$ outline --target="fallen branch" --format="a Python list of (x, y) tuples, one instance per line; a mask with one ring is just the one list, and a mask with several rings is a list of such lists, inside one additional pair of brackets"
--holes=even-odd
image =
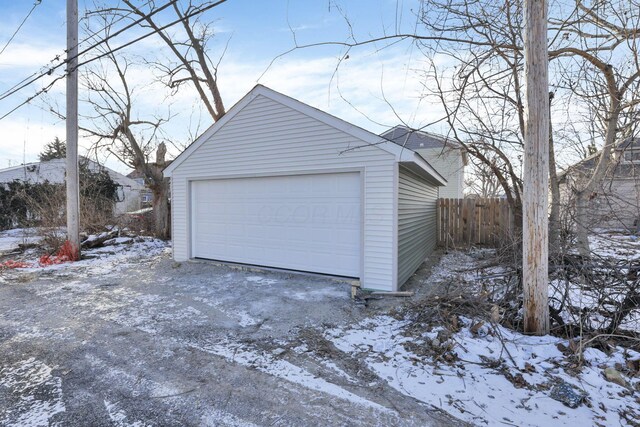
[(114, 230), (107, 232), (105, 232), (97, 236), (90, 236), (85, 240), (81, 244), (81, 248), (88, 249), (99, 247), (103, 245), (105, 241), (112, 239), (118, 236), (118, 230)]
[(404, 297), (410, 297), (414, 295), (414, 292), (410, 291), (403, 291), (391, 292), (378, 291), (374, 292), (371, 292), (370, 295), (375, 296), (385, 296)]

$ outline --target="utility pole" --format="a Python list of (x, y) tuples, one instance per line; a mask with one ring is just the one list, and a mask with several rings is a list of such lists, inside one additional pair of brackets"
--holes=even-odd
[(525, 24), (524, 45), (526, 87), (525, 124), (525, 143), (523, 185), (523, 271), (522, 276), (524, 292), (524, 332), (536, 335), (545, 335), (549, 333), (548, 289), (548, 201), (549, 167), (549, 104), (547, 27), (548, 5), (547, 0), (524, 0), (524, 20)]
[(66, 90), (66, 189), (67, 239), (73, 252), (72, 258), (79, 259), (80, 253), (79, 222), (79, 183), (78, 160), (78, 76), (77, 71), (78, 57), (78, 9), (77, 0), (67, 0), (67, 67)]

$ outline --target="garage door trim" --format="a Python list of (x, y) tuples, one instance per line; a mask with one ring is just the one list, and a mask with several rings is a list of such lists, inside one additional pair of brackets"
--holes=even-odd
[[(364, 276), (365, 228), (365, 167), (351, 167), (349, 168), (309, 169), (302, 170), (274, 171), (254, 173), (230, 174), (205, 176), (194, 179), (187, 179), (187, 205), (189, 210), (187, 216), (188, 220), (187, 245), (190, 259), (196, 259), (194, 255), (195, 242), (193, 237), (195, 225), (195, 210), (192, 183), (197, 182), (215, 180), (235, 179), (269, 177), (279, 177), (313, 175), (324, 174), (359, 173), (360, 209), (360, 229), (359, 266), (358, 268), (360, 281)], [(279, 267), (264, 266), (256, 264), (248, 264), (240, 262), (227, 260), (212, 260), (215, 261), (233, 264), (250, 265), (278, 270), (295, 271), (299, 271), (304, 272), (304, 270), (296, 270)], [(332, 274), (318, 273), (319, 274), (331, 275)]]

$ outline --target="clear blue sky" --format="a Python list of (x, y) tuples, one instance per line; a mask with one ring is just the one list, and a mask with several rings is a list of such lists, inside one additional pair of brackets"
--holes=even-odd
[[(348, 17), (356, 37), (361, 39), (397, 31), (412, 31), (419, 1), (371, 0), (307, 0), (303, 1), (269, 0), (263, 1), (229, 0), (206, 14), (204, 20), (213, 23), (218, 35), (211, 47), (211, 54), (215, 59), (228, 41), (228, 49), (219, 69), (221, 91), (228, 108), (258, 82), (376, 132), (403, 120), (414, 125), (422, 125), (438, 114), (434, 107), (422, 104), (420, 98), (419, 54), (409, 43), (397, 45), (379, 52), (372, 46), (355, 50), (341, 66), (338, 73), (333, 74), (343, 48), (323, 46), (296, 51), (279, 59), (267, 69), (272, 59), (294, 46), (292, 28), (299, 44), (346, 40), (350, 29), (344, 17)], [(0, 94), (47, 63), (56, 55), (63, 55), (65, 44), (65, 0), (43, 0), (30, 17), (0, 58)], [(50, 114), (43, 102), (35, 101), (0, 122), (0, 168), (35, 160), (43, 145), (55, 136), (64, 137), (64, 123)], [(0, 50), (4, 45), (33, 5), (32, 1), (14, 1), (0, 0)], [(186, 113), (198, 102), (193, 94), (184, 93), (174, 100), (173, 112), (179, 116), (167, 128), (167, 136), (182, 144), (188, 140)], [(0, 117), (35, 92), (42, 86), (39, 82), (0, 102)], [(140, 92), (140, 114), (153, 113), (152, 109), (157, 103), (157, 95), (145, 93), (142, 81)], [(125, 54), (143, 58), (161, 44), (150, 42), (126, 49)], [(48, 94), (49, 103), (63, 103), (64, 84), (59, 84)], [(79, 0), (80, 14), (96, 8), (92, 1)], [(132, 31), (118, 39), (123, 42), (135, 35)], [(108, 164), (124, 172), (111, 159)], [(393, 106), (396, 112), (382, 99), (383, 95)], [(106, 0), (107, 4), (112, 5), (118, 2)], [(210, 124), (205, 120), (201, 126)]]

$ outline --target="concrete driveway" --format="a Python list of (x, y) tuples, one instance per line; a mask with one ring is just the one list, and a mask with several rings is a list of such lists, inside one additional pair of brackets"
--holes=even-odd
[(371, 309), (353, 303), (349, 297), (349, 284), (325, 278), (276, 272), (250, 271), (206, 263), (173, 263), (167, 250), (152, 246), (145, 254), (126, 257), (110, 256), (101, 259), (41, 270), (13, 270), (0, 273), (0, 425), (182, 426), (189, 425), (238, 426), (382, 425), (451, 425), (455, 420), (391, 388), (354, 355), (343, 353), (324, 338), (323, 331), (332, 327), (350, 325), (371, 314)]

